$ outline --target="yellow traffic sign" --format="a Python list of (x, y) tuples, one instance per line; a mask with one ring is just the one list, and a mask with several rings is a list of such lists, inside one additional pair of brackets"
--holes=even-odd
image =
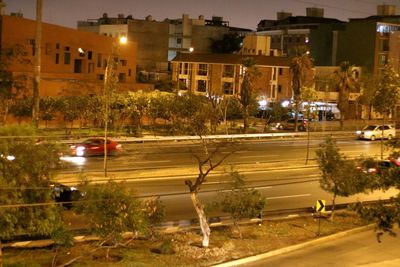
[(325, 211), (325, 200), (317, 200), (316, 206), (316, 210), (317, 212), (321, 212), (324, 213)]

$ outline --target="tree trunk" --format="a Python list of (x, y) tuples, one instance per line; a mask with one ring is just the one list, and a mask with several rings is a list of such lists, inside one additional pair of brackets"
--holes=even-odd
[(190, 194), (193, 205), (199, 218), (200, 225), (203, 236), (202, 245), (204, 247), (209, 247), (210, 231), (211, 233), (210, 228), (208, 224), (207, 219), (204, 212), (204, 208), (202, 204), (199, 200), (196, 192), (191, 192)]
[(249, 117), (249, 108), (247, 105), (244, 109), (244, 119), (243, 117), (244, 126), (243, 124), (244, 129), (244, 133), (247, 133), (247, 130), (249, 126), (249, 121), (248, 123)]
[(2, 247), (2, 243), (0, 239), (0, 267), (3, 267), (3, 262)]
[(335, 206), (336, 194), (333, 195), (332, 204), (331, 216), (330, 218), (332, 222), (334, 220), (334, 216)]
[(344, 116), (342, 112), (340, 115), (340, 128), (343, 132), (344, 128)]

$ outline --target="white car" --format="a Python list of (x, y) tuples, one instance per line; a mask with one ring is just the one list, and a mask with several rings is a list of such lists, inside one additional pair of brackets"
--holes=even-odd
[(357, 131), (356, 133), (359, 139), (368, 139), (374, 141), (372, 140), (379, 139), (389, 139), (389, 140), (395, 137), (396, 133), (396, 131), (394, 127), (390, 125), (367, 125), (361, 131)]

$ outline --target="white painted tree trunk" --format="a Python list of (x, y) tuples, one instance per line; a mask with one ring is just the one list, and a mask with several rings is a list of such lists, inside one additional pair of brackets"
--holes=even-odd
[(202, 245), (204, 247), (209, 247), (210, 231), (211, 233), (210, 228), (208, 224), (207, 219), (204, 212), (204, 208), (202, 204), (199, 200), (197, 196), (197, 193), (193, 192), (191, 192), (191, 199), (197, 214), (199, 218), (200, 225), (203, 236)]

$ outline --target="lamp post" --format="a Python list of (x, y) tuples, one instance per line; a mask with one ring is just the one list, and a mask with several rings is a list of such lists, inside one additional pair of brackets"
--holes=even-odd
[(109, 110), (110, 98), (118, 82), (117, 70), (118, 62), (116, 59), (118, 55), (118, 51), (121, 44), (127, 44), (127, 37), (121, 37), (118, 41), (113, 44), (111, 53), (107, 60), (107, 65), (105, 71), (103, 92), (104, 102), (104, 160), (103, 164), (104, 172), (104, 176), (107, 177), (107, 144), (108, 130)]

